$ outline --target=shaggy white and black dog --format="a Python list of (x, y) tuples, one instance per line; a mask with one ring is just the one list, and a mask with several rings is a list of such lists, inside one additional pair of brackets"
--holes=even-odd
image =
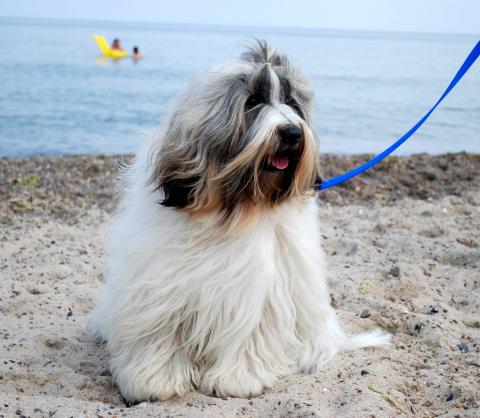
[(389, 336), (377, 330), (354, 337), (345, 336), (330, 305), (314, 190), (319, 171), (317, 140), (312, 119), (312, 89), (307, 80), (285, 56), (260, 42), (237, 60), (214, 68), (192, 83), (180, 99), (159, 137), (136, 157), (134, 164), (126, 171), (128, 186), (113, 224), (107, 256), (106, 287), (90, 321), (90, 333), (107, 342), (112, 376), (127, 401), (166, 399), (197, 388), (203, 393), (221, 396), (249, 397), (259, 394), (283, 376), (298, 372), (314, 372), (339, 351), (386, 344)]

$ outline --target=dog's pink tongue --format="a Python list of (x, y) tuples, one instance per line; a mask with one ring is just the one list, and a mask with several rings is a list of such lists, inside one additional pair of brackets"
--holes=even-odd
[(271, 160), (271, 164), (276, 168), (279, 170), (283, 170), (287, 168), (289, 164), (289, 160), (288, 156), (279, 156), (277, 157), (273, 157)]

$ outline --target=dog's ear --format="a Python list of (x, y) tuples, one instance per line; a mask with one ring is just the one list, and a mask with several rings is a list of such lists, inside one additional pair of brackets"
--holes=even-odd
[(174, 207), (180, 209), (185, 207), (191, 203), (192, 199), (192, 194), (198, 179), (186, 179), (182, 180), (177, 179), (173, 180), (168, 180), (164, 182), (162, 186), (164, 193), (164, 199), (160, 202), (163, 206), (170, 207)]

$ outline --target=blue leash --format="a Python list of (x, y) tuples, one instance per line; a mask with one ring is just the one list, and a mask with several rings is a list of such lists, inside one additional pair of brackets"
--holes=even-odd
[(424, 123), (443, 100), (455, 86), (476, 60), (480, 54), (480, 40), (470, 53), (460, 68), (450, 84), (440, 98), (435, 104), (412, 128), (393, 144), (382, 152), (364, 164), (348, 172), (330, 179), (321, 181), (315, 188), (318, 191), (328, 189), (344, 182), (360, 174), (380, 162), (395, 150), (416, 132)]

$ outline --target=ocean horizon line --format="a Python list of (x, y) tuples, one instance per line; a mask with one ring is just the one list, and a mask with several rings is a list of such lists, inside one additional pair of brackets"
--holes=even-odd
[(182, 29), (189, 31), (220, 32), (228, 31), (232, 33), (250, 31), (257, 31), (275, 34), (283, 34), (306, 36), (332, 36), (361, 34), (365, 37), (372, 37), (376, 38), (387, 35), (391, 38), (400, 38), (402, 39), (419, 36), (425, 39), (442, 38), (447, 37), (452, 38), (468, 38), (477, 39), (480, 33), (428, 32), (389, 30), (371, 30), (355, 28), (312, 27), (280, 26), (273, 25), (269, 26), (249, 25), (227, 24), (176, 22), (149, 21), (135, 20), (130, 21), (122, 20), (88, 19), (61, 18), (51, 17), (40, 17), (0, 16), (0, 22), (10, 24), (27, 24), (31, 25), (36, 23), (40, 25), (67, 26), (73, 25), (78, 26), (97, 26), (100, 24), (110, 27), (125, 27), (129, 29), (151, 29), (174, 30)]

